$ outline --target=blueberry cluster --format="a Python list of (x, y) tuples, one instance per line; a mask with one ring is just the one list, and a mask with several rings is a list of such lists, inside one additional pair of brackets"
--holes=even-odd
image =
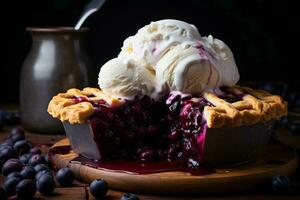
[(15, 196), (19, 199), (29, 199), (33, 197), (38, 190), (43, 195), (47, 195), (52, 194), (56, 186), (56, 180), (60, 185), (65, 186), (71, 185), (75, 177), (72, 171), (68, 168), (64, 168), (58, 171), (56, 177), (54, 172), (51, 169), (51, 165), (47, 155), (42, 155), (42, 151), (25, 138), (25, 131), (21, 128), (13, 128), (10, 133), (9, 137), (4, 140), (0, 145), (0, 170), (3, 176), (6, 176), (4, 183), (0, 190), (1, 199), (4, 199)]
[[(97, 179), (93, 181), (92, 181), (90, 185), (90, 193), (97, 199), (101, 199), (105, 197), (108, 191), (108, 183), (103, 179)], [(126, 193), (119, 199), (122, 200), (139, 200), (138, 196), (134, 194), (130, 193)]]
[[(49, 195), (53, 193), (58, 182), (63, 187), (73, 186), (72, 185), (75, 179), (74, 173), (68, 168), (59, 169), (56, 174), (51, 170), (52, 168), (47, 155), (42, 155), (42, 151), (37, 147), (33, 145), (30, 141), (26, 140), (25, 133), (22, 128), (13, 128), (10, 133), (10, 134), (0, 145), (0, 172), (6, 178), (2, 186), (0, 186), (0, 200), (7, 200), (8, 198), (27, 199), (31, 199), (38, 190), (43, 195)], [(90, 185), (90, 191), (93, 196), (97, 198), (101, 198), (105, 196), (108, 191), (108, 185), (106, 181), (102, 179), (96, 179)], [(136, 200), (140, 199), (136, 195), (130, 194), (126, 194), (120, 199), (125, 200)]]

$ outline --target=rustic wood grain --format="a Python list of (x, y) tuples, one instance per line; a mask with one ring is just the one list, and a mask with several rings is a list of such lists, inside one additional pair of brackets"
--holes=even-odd
[(87, 197), (85, 187), (74, 187), (70, 188), (56, 188), (53, 194), (49, 196), (44, 196), (39, 193), (38, 192), (35, 196), (36, 199), (41, 200), (83, 200), (87, 199)]
[[(252, 188), (264, 182), (276, 174), (291, 175), (296, 169), (298, 161), (295, 152), (290, 148), (280, 143), (275, 143), (273, 144), (269, 144), (264, 153), (256, 162), (244, 165), (226, 168), (218, 168), (216, 173), (200, 176), (192, 176), (182, 172), (167, 172), (142, 175), (137, 175), (126, 173), (97, 169), (82, 165), (78, 163), (69, 162), (69, 161), (78, 156), (74, 151), (64, 155), (58, 154), (52, 157), (57, 167), (64, 167), (68, 166), (76, 174), (78, 179), (88, 183), (97, 178), (103, 178), (109, 182), (110, 188), (139, 193), (158, 194), (171, 194), (175, 195), (182, 194), (188, 195), (195, 194), (229, 193), (241, 191)], [(53, 148), (60, 146), (68, 146), (69, 144), (68, 139), (64, 139), (55, 144)], [(287, 162), (284, 164), (267, 163), (270, 161), (282, 161)]]

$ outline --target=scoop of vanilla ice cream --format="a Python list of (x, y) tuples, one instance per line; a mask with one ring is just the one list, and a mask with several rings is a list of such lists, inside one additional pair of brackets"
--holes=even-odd
[(198, 49), (200, 48), (199, 44), (195, 44), (195, 46), (189, 45), (183, 45), (181, 44), (171, 48), (157, 64), (156, 69), (156, 74), (158, 83), (156, 89), (158, 93), (160, 93), (177, 90), (185, 93), (198, 94), (207, 89), (215, 88), (219, 85), (220, 81), (221, 75), (211, 59), (209, 53), (206, 53), (204, 49)]
[(233, 55), (233, 54), (228, 46), (222, 41), (218, 39), (214, 38), (210, 35), (207, 37), (203, 37), (203, 41), (206, 45), (209, 49), (210, 48), (213, 53), (218, 61), (216, 64), (217, 64), (220, 71), (221, 76), (222, 74), (222, 79), (220, 83), (221, 86), (231, 86), (237, 83), (240, 77), (239, 74)]
[(145, 61), (154, 68), (156, 68), (156, 64), (171, 47), (180, 44), (189, 44), (202, 39), (196, 27), (195, 26), (182, 21), (176, 20), (167, 19), (153, 22), (138, 30), (137, 34), (130, 37), (125, 40), (121, 51), (119, 56), (126, 57), (136, 60), (143, 60)]
[(195, 26), (182, 21), (168, 19), (152, 22), (139, 30), (136, 34), (130, 37), (125, 40), (121, 51), (117, 58), (112, 59), (103, 66), (99, 74), (99, 85), (102, 90), (114, 97), (131, 99), (137, 96), (147, 95), (159, 99), (160, 95), (175, 90), (186, 93), (198, 94), (206, 90), (211, 90), (219, 88), (221, 86), (231, 86), (237, 83), (239, 76), (238, 70), (232, 53), (228, 46), (223, 42), (210, 36), (202, 38)]
[(98, 82), (100, 87), (104, 92), (109, 94), (113, 97), (118, 98), (132, 99), (137, 96), (149, 95), (153, 92), (155, 85), (155, 77), (154, 72), (150, 70), (146, 63), (142, 62), (138, 62), (133, 60), (119, 57), (111, 60), (104, 64), (100, 70)]

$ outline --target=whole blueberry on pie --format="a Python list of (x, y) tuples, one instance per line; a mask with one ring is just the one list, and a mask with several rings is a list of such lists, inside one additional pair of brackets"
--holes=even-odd
[[(180, 160), (188, 165), (197, 166), (205, 162), (206, 140), (211, 130), (217, 134), (223, 130), (236, 130), (242, 127), (250, 127), (262, 124), (267, 124), (287, 114), (287, 103), (279, 96), (262, 91), (236, 85), (239, 79), (239, 74), (231, 51), (225, 43), (210, 36), (202, 37), (195, 26), (178, 20), (161, 20), (150, 24), (142, 28), (133, 36), (126, 39), (119, 55), (102, 66), (99, 75), (99, 88), (70, 89), (53, 97), (49, 104), (48, 111), (52, 116), (59, 119), (63, 122), (73, 149), (84, 156), (97, 160), (137, 160), (143, 162), (152, 162), (161, 160), (172, 161)], [(228, 144), (228, 148), (232, 142), (223, 137), (222, 142)], [(244, 146), (248, 144), (240, 144)]]

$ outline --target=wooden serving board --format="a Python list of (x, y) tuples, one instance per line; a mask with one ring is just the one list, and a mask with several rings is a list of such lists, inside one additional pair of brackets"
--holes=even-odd
[[(212, 194), (229, 193), (242, 191), (256, 187), (268, 180), (275, 175), (285, 175), (289, 176), (296, 170), (298, 162), (297, 157), (294, 150), (280, 143), (273, 143), (268, 145), (266, 149), (259, 159), (252, 163), (231, 167), (217, 168), (215, 173), (207, 175), (194, 176), (183, 172), (165, 172), (139, 175), (105, 170), (97, 169), (77, 163), (69, 162), (78, 156), (77, 154), (71, 151), (66, 154), (52, 154), (51, 159), (53, 163), (57, 168), (67, 167), (71, 168), (76, 175), (78, 179), (88, 183), (97, 178), (104, 178), (112, 189), (137, 193), (179, 195)], [(56, 143), (52, 148), (68, 146), (69, 142), (66, 138)]]

